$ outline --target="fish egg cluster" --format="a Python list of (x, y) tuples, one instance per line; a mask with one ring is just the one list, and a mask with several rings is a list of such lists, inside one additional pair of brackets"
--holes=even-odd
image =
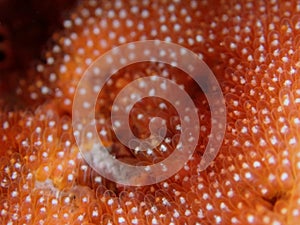
[[(0, 211), (2, 224), (17, 224), (19, 220), (24, 224), (244, 224), (297, 224), (300, 220), (300, 146), (299, 142), (300, 114), (300, 82), (298, 76), (300, 68), (299, 38), (300, 34), (300, 4), (296, 1), (193, 1), (124, 0), (102, 1), (79, 1), (77, 8), (71, 11), (63, 23), (63, 29), (54, 33), (41, 61), (26, 72), (26, 78), (19, 78), (16, 93), (28, 110), (1, 111), (0, 118), (0, 167)], [(163, 142), (155, 148), (138, 154), (121, 145), (114, 134), (110, 122), (111, 106), (118, 92), (135, 79), (155, 75), (173, 80), (189, 94), (199, 109), (200, 133), (199, 142), (193, 156), (180, 171), (165, 181), (145, 187), (126, 187), (106, 180), (85, 163), (74, 140), (71, 120), (73, 98), (79, 81), (88, 67), (100, 56), (114, 47), (134, 41), (155, 39), (176, 43), (193, 51), (206, 62), (218, 79), (225, 97), (227, 114), (226, 134), (218, 155), (212, 164), (204, 171), (200, 171), (200, 161), (211, 129), (209, 105), (202, 91), (181, 71), (165, 64), (146, 62), (132, 65), (122, 69), (106, 83), (101, 92), (97, 83), (92, 83), (90, 88), (78, 92), (100, 91), (96, 106), (96, 126), (103, 143), (117, 159), (134, 164), (140, 161), (151, 163), (161, 160), (173, 151), (180, 125), (175, 109), (169, 103), (156, 99), (147, 99), (137, 104), (130, 116), (130, 123), (136, 136), (145, 137), (149, 134), (148, 123), (153, 113), (165, 119), (169, 129)], [(111, 64), (124, 60), (118, 57), (109, 59)]]

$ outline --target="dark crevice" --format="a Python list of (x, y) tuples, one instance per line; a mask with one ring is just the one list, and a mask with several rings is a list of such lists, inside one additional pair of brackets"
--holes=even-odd
[(0, 34), (0, 42), (2, 42), (6, 39), (5, 38), (3, 34)]
[(273, 210), (276, 204), (280, 199), (284, 198), (284, 195), (281, 193), (279, 193), (270, 198), (264, 198), (263, 196), (262, 200), (263, 199), (267, 202), (272, 206), (272, 210)]
[(4, 61), (6, 58), (6, 53), (4, 51), (0, 50), (0, 63)]
[(269, 202), (273, 207), (278, 200), (280, 198), (277, 196), (272, 197), (274, 198), (269, 199), (263, 198), (264, 200), (268, 202)]

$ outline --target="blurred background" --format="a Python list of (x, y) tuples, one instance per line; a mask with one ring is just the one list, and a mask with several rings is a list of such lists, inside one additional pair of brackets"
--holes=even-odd
[(15, 0), (0, 0), (0, 95), (2, 99), (6, 99), (13, 104), (15, 86), (20, 76), (24, 76), (27, 68), (35, 62), (42, 54), (42, 50), (53, 33), (53, 32), (61, 27), (61, 22), (68, 13), (72, 7), (74, 7), (77, 1), (75, 0), (46, 0), (42, 1), (38, 0), (29, 0), (25, 1)]

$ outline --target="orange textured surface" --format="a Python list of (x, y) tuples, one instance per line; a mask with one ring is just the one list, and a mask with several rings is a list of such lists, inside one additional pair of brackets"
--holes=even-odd
[[(27, 110), (6, 110), (5, 106), (10, 104), (9, 99), (2, 98), (0, 141), (0, 221), (4, 224), (287, 224), (293, 225), (300, 223), (300, 110), (300, 81), (298, 77), (300, 69), (300, 4), (295, 1), (206, 1), (91, 1), (81, 1), (63, 22), (64, 29), (54, 33), (40, 63), (28, 69), (25, 74), (12, 82), (19, 106)], [(176, 80), (189, 90), (197, 106), (207, 109), (200, 115), (202, 130), (200, 141), (194, 157), (184, 168), (171, 178), (155, 185), (143, 187), (123, 187), (102, 178), (84, 162), (74, 140), (71, 121), (72, 98), (77, 84), (83, 73), (93, 60), (108, 50), (123, 43), (148, 39), (157, 39), (175, 42), (192, 50), (200, 56), (214, 72), (219, 81), (226, 99), (227, 111), (227, 131), (219, 154), (212, 165), (204, 171), (198, 172), (198, 166), (210, 127), (206, 100), (180, 72), (164, 65), (146, 63), (123, 69), (101, 94), (97, 107), (100, 113), (98, 128), (107, 146), (111, 146), (116, 157), (128, 161), (143, 160), (151, 163), (167, 155), (158, 148), (153, 154), (135, 155), (120, 145), (113, 134), (106, 117), (111, 112), (108, 106), (115, 96), (115, 92), (131, 81), (132, 77), (139, 77), (159, 73)], [(174, 149), (171, 140), (175, 135), (178, 121), (169, 119), (169, 139), (165, 139), (166, 154)], [(146, 135), (147, 120), (136, 124), (135, 131), (140, 136)], [(176, 112), (171, 108), (161, 114), (167, 118), (176, 118)], [(150, 111), (157, 106), (145, 101), (144, 106)], [(133, 125), (140, 111), (131, 117)]]

